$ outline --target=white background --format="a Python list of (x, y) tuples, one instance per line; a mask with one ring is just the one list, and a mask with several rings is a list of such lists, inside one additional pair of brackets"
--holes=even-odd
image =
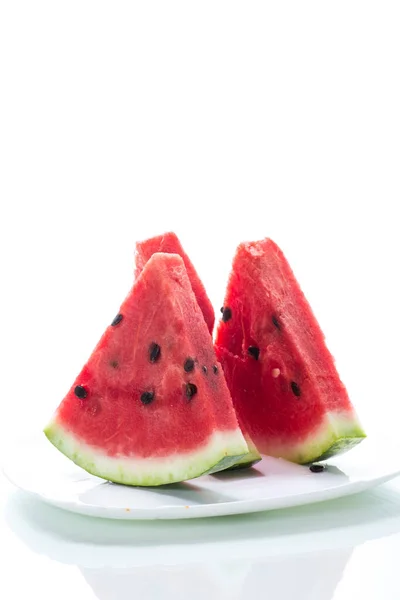
[(61, 399), (132, 284), (134, 240), (175, 229), (198, 270), (217, 310), (220, 306), (234, 248), (242, 240), (272, 236), (286, 254), (323, 327), (341, 373), (369, 435), (398, 436), (400, 412), (399, 221), (397, 215), (400, 196), (400, 10), (396, 2), (158, 2), (1, 2), (0, 7), (0, 182), (1, 338), (0, 451), (17, 432), (41, 428)]

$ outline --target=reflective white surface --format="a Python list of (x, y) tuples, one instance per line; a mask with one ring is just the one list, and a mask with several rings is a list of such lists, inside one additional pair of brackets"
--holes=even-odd
[(0, 525), (1, 542), (8, 567), (2, 571), (2, 587), (11, 591), (7, 598), (23, 598), (31, 588), (39, 592), (42, 600), (76, 598), (108, 600), (123, 600), (134, 597), (145, 599), (209, 598), (236, 600), (273, 598), (277, 600), (345, 600), (356, 597), (393, 600), (400, 597), (400, 580), (398, 576), (398, 559), (400, 552), (400, 479), (354, 496), (297, 508), (231, 517), (177, 521), (142, 522), (107, 520), (73, 514), (47, 505), (13, 488), (2, 478), (0, 482), (2, 514)]
[(400, 473), (400, 449), (379, 436), (368, 438), (349, 452), (332, 458), (325, 462), (325, 471), (313, 474), (307, 467), (266, 456), (254, 468), (220, 473), (166, 486), (145, 488), (116, 485), (91, 475), (73, 463), (52, 446), (41, 431), (33, 435), (18, 438), (8, 449), (3, 466), (4, 472), (10, 481), (22, 489), (52, 505), (85, 515), (118, 519), (182, 519), (230, 515), (297, 506), (342, 497), (366, 490), (391, 479)]

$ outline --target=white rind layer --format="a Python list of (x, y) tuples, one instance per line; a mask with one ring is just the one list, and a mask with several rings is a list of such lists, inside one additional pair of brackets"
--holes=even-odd
[(110, 481), (127, 485), (148, 486), (154, 486), (188, 480), (209, 472), (215, 472), (229, 467), (237, 462), (244, 455), (248, 452), (248, 448), (240, 429), (224, 432), (220, 431), (214, 432), (202, 447), (193, 451), (185, 453), (176, 453), (163, 458), (112, 457), (104, 453), (101, 449), (87, 444), (65, 428), (57, 420), (53, 420), (45, 429), (44, 433), (52, 444), (65, 455), (78, 465), (90, 473)]

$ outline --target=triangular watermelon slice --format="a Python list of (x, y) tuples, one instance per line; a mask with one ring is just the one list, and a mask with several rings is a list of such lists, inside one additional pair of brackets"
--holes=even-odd
[(46, 436), (59, 450), (87, 471), (108, 480), (125, 484), (146, 486), (170, 483), (193, 478), (205, 473), (221, 470), (237, 462), (248, 450), (238, 424), (222, 370), (216, 359), (210, 335), (192, 290), (182, 258), (176, 255), (156, 253), (148, 262), (122, 305), (118, 314), (107, 329), (45, 430)]
[[(175, 233), (168, 232), (163, 234), (137, 243), (135, 257), (136, 266), (135, 275), (139, 276), (147, 262), (155, 252), (163, 252), (174, 253), (181, 256), (185, 264), (188, 276), (194, 293), (200, 308), (211, 333), (214, 325), (214, 312), (204, 286), (193, 265), (188, 256), (183, 249), (180, 241)], [(249, 452), (231, 468), (234, 469), (249, 467), (260, 461), (261, 457), (244, 426), (243, 422), (239, 419), (239, 423), (249, 449)]]
[(287, 261), (279, 247), (270, 238), (258, 242), (244, 243), (239, 246), (234, 259), (216, 339), (217, 355), (222, 364), (240, 422), (242, 421), (260, 452), (300, 463), (306, 463), (323, 459), (348, 449), (361, 441), (365, 435), (344, 386), (339, 377), (332, 356), (328, 350), (320, 327)]
[(136, 247), (135, 260), (136, 264), (135, 277), (138, 277), (147, 262), (154, 253), (168, 253), (177, 254), (181, 256), (184, 262), (189, 279), (194, 293), (210, 332), (212, 334), (214, 325), (215, 317), (212, 304), (207, 295), (205, 288), (194, 267), (191, 261), (185, 252), (176, 234), (172, 232), (168, 232), (161, 235), (150, 238), (143, 241), (137, 242)]

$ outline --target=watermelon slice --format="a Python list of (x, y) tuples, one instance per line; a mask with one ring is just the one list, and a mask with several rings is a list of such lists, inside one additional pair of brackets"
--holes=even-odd
[(226, 468), (237, 462), (248, 450), (237, 421), (231, 398), (220, 366), (217, 361), (208, 329), (194, 295), (181, 256), (157, 253), (149, 260), (121, 307), (118, 314), (107, 329), (45, 430), (46, 436), (60, 451), (90, 473), (111, 481), (132, 485), (151, 486), (181, 481)]
[(168, 253), (177, 254), (181, 256), (184, 262), (189, 279), (194, 293), (210, 332), (212, 334), (214, 326), (215, 317), (213, 307), (207, 295), (205, 288), (188, 256), (185, 252), (176, 234), (172, 232), (167, 233), (137, 243), (135, 257), (136, 264), (135, 277), (138, 277), (147, 262), (154, 253)]
[[(139, 276), (147, 262), (155, 252), (171, 252), (181, 256), (185, 264), (188, 275), (192, 288), (210, 331), (212, 333), (214, 322), (214, 312), (210, 301), (203, 285), (190, 260), (184, 251), (182, 245), (174, 232), (169, 232), (162, 235), (151, 238), (137, 243), (135, 256), (136, 264), (135, 276)], [(249, 449), (248, 453), (234, 465), (231, 469), (243, 468), (252, 466), (261, 460), (261, 456), (245, 428), (244, 423), (238, 421)]]
[(217, 355), (222, 364), (238, 416), (260, 452), (300, 463), (306, 463), (327, 458), (332, 455), (347, 450), (362, 440), (365, 435), (343, 384), (339, 378), (332, 356), (327, 348), (323, 334), (311, 309), (288, 263), (279, 247), (270, 238), (261, 241), (241, 244), (237, 249), (226, 293), (222, 317), (217, 329), (216, 342)]

